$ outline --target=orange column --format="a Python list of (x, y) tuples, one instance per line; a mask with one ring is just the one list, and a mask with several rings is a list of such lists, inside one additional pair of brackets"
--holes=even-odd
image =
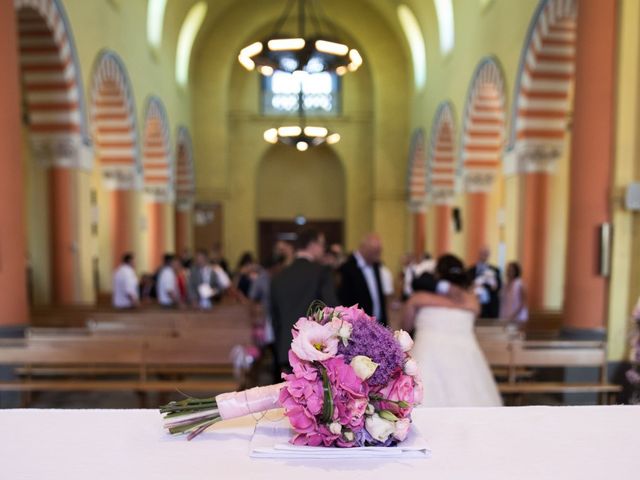
[(486, 219), (488, 203), (488, 194), (485, 192), (469, 192), (467, 195), (467, 205), (466, 222), (468, 226), (466, 241), (466, 260), (470, 264), (476, 261), (480, 249), (486, 246), (487, 242), (487, 236)]
[(426, 244), (426, 212), (419, 211), (421, 212), (414, 212), (413, 216), (414, 224), (414, 255), (417, 259), (422, 258), (425, 252)]
[(110, 243), (112, 250), (112, 264), (114, 268), (119, 265), (123, 254), (127, 252), (133, 252), (134, 248), (132, 225), (134, 225), (134, 198), (135, 192), (131, 190), (112, 190), (110, 193), (110, 217), (109, 221), (110, 229)]
[(189, 236), (191, 225), (191, 209), (186, 209), (176, 208), (175, 213), (175, 237), (176, 251), (179, 255), (185, 249), (190, 247)]
[(441, 204), (436, 206), (435, 217), (436, 215), (436, 244), (435, 255), (438, 257), (450, 251), (451, 233), (451, 207), (448, 205)]
[(544, 305), (545, 269), (547, 264), (548, 204), (549, 199), (550, 177), (546, 172), (526, 173), (524, 180), (524, 207), (521, 242), (522, 248), (522, 267), (524, 283), (527, 287), (528, 297), (528, 307), (532, 310), (542, 310)]
[(77, 237), (75, 225), (76, 200), (74, 193), (74, 173), (72, 169), (53, 167), (49, 171), (49, 202), (50, 218), (51, 272), (53, 303), (63, 305), (73, 304), (76, 299), (75, 290), (76, 276)]
[(23, 165), (21, 154), (21, 129), (19, 73), (18, 69), (16, 21), (13, 0), (0, 0), (0, 66), (3, 72), (0, 76), (0, 326), (25, 324), (29, 322), (26, 283), (26, 239), (24, 217), (24, 188)]
[(614, 127), (614, 104), (615, 84), (614, 73), (616, 54), (616, 31), (617, 1), (583, 0), (579, 4), (577, 33), (575, 103), (570, 172), (569, 214), (567, 260), (565, 294), (564, 326), (574, 329), (600, 329), (605, 327), (608, 280), (597, 273), (599, 248), (598, 237), (598, 226), (610, 220), (611, 178), (613, 161)]
[(147, 203), (148, 233), (148, 268), (153, 271), (161, 265), (162, 257), (165, 252), (166, 247), (165, 232), (165, 204), (156, 201)]

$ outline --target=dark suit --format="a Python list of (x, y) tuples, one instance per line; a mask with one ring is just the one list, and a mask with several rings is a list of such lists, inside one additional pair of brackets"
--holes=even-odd
[[(359, 266), (355, 256), (352, 254), (343, 265), (339, 268), (340, 282), (338, 289), (338, 296), (341, 304), (345, 306), (350, 306), (357, 304), (369, 315), (373, 315), (373, 302), (371, 294), (363, 272)], [(380, 302), (381, 315), (377, 320), (384, 325), (387, 325), (386, 302), (382, 287), (379, 264), (374, 264), (373, 268), (375, 276), (377, 291)]]
[(337, 306), (337, 301), (332, 274), (329, 268), (302, 258), (296, 258), (294, 262), (273, 278), (271, 288), (271, 312), (275, 338), (277, 361), (283, 367), (288, 365), (288, 353), (292, 339), (291, 329), (300, 317), (306, 316), (308, 308), (314, 300), (319, 300), (330, 306)]
[[(498, 318), (499, 316), (500, 304), (499, 295), (502, 285), (500, 273), (499, 269), (493, 265), (486, 264), (485, 267), (493, 271), (496, 279), (496, 286), (495, 288), (488, 284), (483, 284), (483, 285), (489, 293), (489, 302), (487, 303), (481, 304), (481, 309), (480, 318)], [(478, 270), (478, 265), (474, 265), (471, 269), (468, 270), (468, 275), (471, 282), (474, 282), (479, 273)]]
[[(190, 301), (194, 303), (199, 303), (201, 300), (199, 290), (200, 285), (203, 283), (203, 267), (193, 266), (190, 271), (188, 286), (188, 296)], [(209, 286), (215, 291), (219, 291), (220, 287), (217, 276), (214, 270), (208, 267), (210, 269), (209, 282)]]

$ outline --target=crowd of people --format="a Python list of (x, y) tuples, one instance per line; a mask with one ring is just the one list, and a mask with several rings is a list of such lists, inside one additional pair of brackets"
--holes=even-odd
[[(165, 308), (189, 308), (208, 310), (225, 295), (251, 304), (254, 321), (254, 341), (272, 354), (274, 381), (289, 367), (288, 353), (292, 338), (292, 327), (314, 301), (320, 301), (329, 306), (357, 304), (384, 326), (389, 323), (389, 312), (403, 307), (403, 327), (412, 333), (416, 341), (416, 356), (422, 360), (425, 368), (437, 367), (444, 375), (427, 375), (431, 380), (466, 375), (475, 392), (450, 392), (442, 384), (432, 386), (447, 397), (447, 401), (431, 398), (432, 404), (464, 403), (469, 394), (475, 398), (474, 403), (492, 405), (500, 403), (493, 379), (473, 336), (473, 325), (476, 318), (500, 319), (521, 328), (527, 320), (526, 292), (522, 282), (520, 266), (515, 262), (508, 263), (504, 282), (497, 267), (489, 263), (490, 252), (486, 247), (479, 250), (477, 262), (468, 268), (454, 255), (444, 255), (436, 260), (426, 254), (420, 258), (405, 257), (399, 277), (395, 278), (381, 260), (383, 245), (379, 235), (371, 233), (364, 236), (357, 249), (347, 255), (338, 244), (327, 245), (323, 232), (308, 228), (298, 234), (295, 244), (281, 240), (275, 244), (270, 257), (260, 266), (250, 252), (242, 254), (235, 271), (231, 273), (219, 247), (210, 252), (199, 250), (193, 258), (186, 251), (180, 256), (166, 254), (162, 265), (154, 275), (143, 275), (139, 282), (135, 270), (135, 259), (131, 253), (125, 254), (113, 277), (113, 305), (117, 308), (133, 308), (154, 302)], [(462, 346), (465, 354), (455, 358), (449, 356)]]

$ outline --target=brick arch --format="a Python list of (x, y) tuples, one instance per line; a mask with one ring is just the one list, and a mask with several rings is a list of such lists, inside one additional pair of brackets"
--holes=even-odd
[(493, 57), (486, 57), (478, 64), (472, 77), (466, 101), (462, 126), (462, 134), (460, 164), (466, 190), (471, 192), (490, 191), (497, 171), (500, 166), (506, 137), (506, 107), (505, 84), (503, 73), (498, 61)]
[(560, 157), (564, 148), (567, 119), (571, 109), (570, 98), (574, 76), (576, 39), (577, 2), (573, 0), (542, 0), (532, 19), (522, 52), (515, 90), (515, 99), (512, 113), (513, 123), (509, 144), (510, 151), (514, 149), (520, 171), (537, 171), (550, 169), (553, 165), (553, 161)]
[(143, 184), (145, 194), (157, 202), (166, 203), (172, 201), (174, 192), (173, 185), (173, 167), (170, 152), (170, 135), (169, 124), (165, 107), (161, 100), (155, 96), (151, 96), (147, 101), (144, 119), (142, 152)]
[(135, 103), (130, 80), (124, 64), (120, 57), (113, 51), (104, 51), (99, 54), (94, 66), (91, 95), (91, 116), (98, 161), (106, 186), (114, 190), (134, 190), (138, 188), (140, 180), (141, 166), (138, 143), (138, 131), (136, 122)]
[(425, 139), (424, 130), (420, 128), (415, 130), (412, 136), (408, 165), (407, 186), (407, 193), (409, 208), (413, 211), (425, 209), (427, 200), (427, 161), (425, 151)]
[(178, 129), (176, 144), (176, 169), (175, 182), (176, 202), (178, 206), (183, 206), (190, 207), (194, 201), (195, 191), (195, 175), (192, 140), (188, 129), (181, 125)]
[(455, 159), (456, 145), (456, 129), (452, 103), (446, 100), (438, 106), (433, 122), (428, 159), (428, 189), (432, 203), (439, 204), (447, 204), (451, 203), (455, 194), (456, 182), (456, 163)]
[(15, 0), (14, 5), (17, 13), (21, 75), (25, 116), (29, 126), (30, 140), (35, 158), (44, 163), (60, 167), (91, 169), (93, 159), (87, 121), (82, 80), (73, 34), (60, 0)]

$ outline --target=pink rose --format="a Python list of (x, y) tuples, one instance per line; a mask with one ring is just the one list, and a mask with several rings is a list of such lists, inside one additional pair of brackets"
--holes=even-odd
[[(385, 409), (390, 411), (397, 416), (401, 418), (405, 418), (409, 416), (415, 403), (414, 381), (412, 376), (401, 374), (391, 381), (379, 391), (379, 395), (384, 399), (380, 402), (380, 409)], [(405, 405), (399, 405), (398, 402), (403, 402)], [(385, 402), (384, 400), (390, 400), (390, 402)]]

